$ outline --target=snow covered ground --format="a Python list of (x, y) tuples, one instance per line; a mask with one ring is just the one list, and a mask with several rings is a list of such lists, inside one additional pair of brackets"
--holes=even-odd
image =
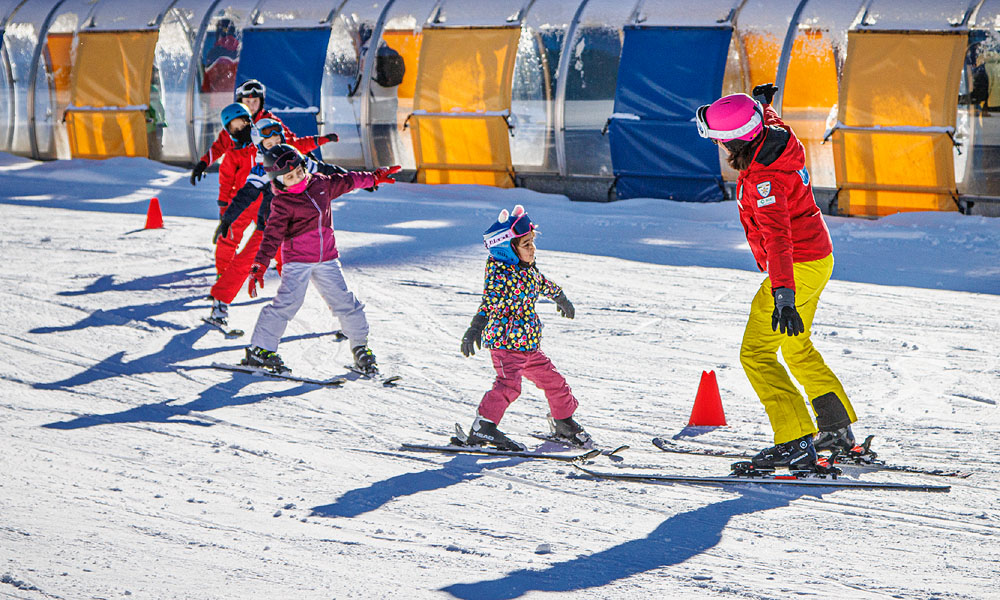
[[(633, 484), (582, 479), (563, 463), (400, 452), (400, 442), (444, 443), (456, 421), (467, 427), (493, 375), (487, 356), (461, 357), (458, 342), (477, 306), (485, 254), (478, 237), (500, 209), (522, 202), (541, 229), (538, 266), (577, 304), (576, 320), (559, 318), (551, 301), (538, 306), (547, 327), (543, 346), (581, 399), (578, 419), (604, 444), (631, 444), (621, 463), (596, 458), (595, 468), (715, 475), (728, 473), (728, 460), (662, 454), (648, 440), (683, 434), (702, 370), (716, 371), (729, 426), (683, 438), (683, 442), (753, 450), (771, 443), (767, 419), (738, 364), (738, 347), (748, 306), (759, 280), (732, 203), (696, 206), (648, 199), (588, 205), (522, 190), (399, 184), (345, 196), (334, 217), (348, 281), (368, 306), (373, 348), (383, 366), (406, 377), (397, 390), (355, 380), (337, 390), (206, 369), (213, 361), (237, 361), (247, 340), (228, 340), (199, 321), (208, 312), (217, 178), (212, 175), (192, 189), (184, 171), (139, 159), (40, 163), (0, 154), (0, 598), (447, 598), (480, 599), (547, 598), (1000, 598), (1000, 461), (995, 450), (1000, 431), (1000, 220), (949, 214), (902, 214), (876, 221), (829, 217), (838, 263), (814, 325), (814, 339), (851, 394), (861, 418), (856, 432), (876, 435), (875, 448), (890, 462), (973, 471), (968, 480), (869, 472), (864, 480), (951, 483), (950, 494)], [(343, 375), (350, 350), (329, 335), (336, 325), (312, 290), (279, 351), (300, 376)], [(527, 383), (503, 428), (524, 441), (544, 429), (545, 402)], [(272, 270), (262, 299), (237, 298), (230, 322), (248, 331), (279, 280)], [(161, 200), (166, 228), (142, 230), (151, 196)]]

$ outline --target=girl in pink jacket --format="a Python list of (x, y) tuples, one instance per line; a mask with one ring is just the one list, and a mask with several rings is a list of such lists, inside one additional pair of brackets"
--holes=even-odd
[(401, 170), (399, 166), (377, 168), (374, 172), (351, 172), (329, 175), (307, 173), (303, 155), (291, 145), (279, 144), (264, 154), (264, 165), (274, 192), (270, 213), (259, 249), (251, 269), (248, 293), (255, 298), (257, 284), (263, 289), (263, 276), (270, 261), (280, 246), (284, 262), (281, 283), (271, 304), (263, 308), (258, 318), (243, 364), (281, 372), (289, 371), (276, 351), (287, 324), (302, 306), (310, 280), (340, 322), (342, 332), (348, 337), (357, 369), (370, 376), (378, 372), (375, 357), (367, 345), (369, 329), (362, 302), (349, 290), (344, 279), (332, 225), (331, 200), (355, 189), (374, 187), (384, 183), (395, 183), (389, 175)]

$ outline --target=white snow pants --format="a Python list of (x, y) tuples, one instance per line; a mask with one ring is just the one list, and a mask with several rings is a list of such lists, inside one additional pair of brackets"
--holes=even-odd
[(251, 340), (251, 345), (275, 352), (288, 323), (295, 315), (303, 303), (310, 281), (312, 281), (334, 315), (339, 319), (342, 332), (348, 337), (351, 348), (367, 344), (369, 327), (364, 310), (365, 305), (347, 288), (339, 259), (317, 263), (288, 262), (284, 264), (279, 287), (272, 302), (261, 310)]

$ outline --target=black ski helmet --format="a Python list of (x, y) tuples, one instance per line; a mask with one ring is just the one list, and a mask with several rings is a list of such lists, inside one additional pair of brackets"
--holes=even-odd
[(264, 152), (263, 159), (263, 167), (269, 178), (279, 189), (283, 189), (284, 187), (279, 177), (290, 172), (296, 168), (305, 164), (305, 160), (302, 154), (295, 148), (288, 144), (279, 144)]

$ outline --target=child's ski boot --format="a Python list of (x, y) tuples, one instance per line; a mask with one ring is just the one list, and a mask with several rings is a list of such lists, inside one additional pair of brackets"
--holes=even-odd
[(563, 419), (555, 419), (549, 414), (547, 418), (549, 424), (552, 437), (559, 441), (563, 441), (576, 447), (582, 448), (591, 443), (592, 441), (590, 434), (585, 431), (584, 428), (571, 417)]
[(472, 446), (491, 446), (500, 450), (511, 451), (518, 451), (523, 452), (527, 450), (526, 446), (509, 438), (497, 428), (497, 425), (491, 421), (481, 416), (477, 415), (466, 440), (466, 444)]
[(205, 320), (208, 322), (221, 328), (228, 328), (228, 305), (218, 300), (213, 298), (213, 305), (211, 315)]
[(246, 349), (246, 357), (241, 361), (241, 365), (253, 367), (271, 371), (275, 373), (290, 373), (291, 369), (285, 366), (280, 356), (275, 352), (266, 350), (256, 346), (251, 346)]
[(352, 348), (354, 359), (355, 368), (359, 371), (367, 376), (378, 375), (378, 367), (375, 356), (371, 350), (365, 344)]

